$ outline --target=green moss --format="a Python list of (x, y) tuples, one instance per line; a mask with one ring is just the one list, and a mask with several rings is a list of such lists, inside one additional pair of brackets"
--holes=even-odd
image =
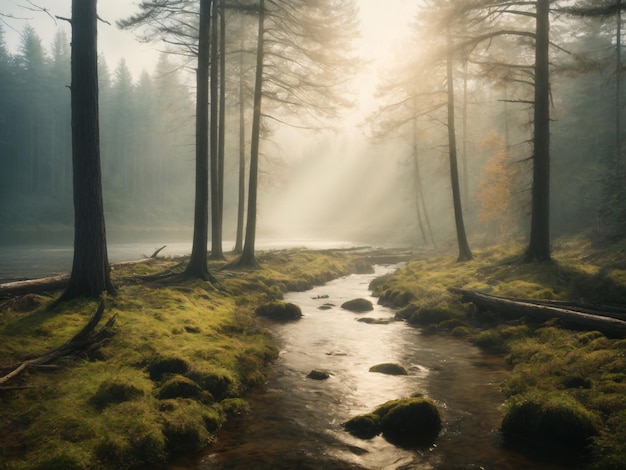
[[(62, 468), (153, 468), (159, 466), (176, 452), (193, 452), (211, 441), (227, 416), (243, 413), (247, 407), (242, 395), (249, 387), (265, 382), (269, 362), (277, 357), (278, 351), (253, 314), (254, 308), (263, 302), (280, 298), (289, 285), (298, 284), (305, 288), (356, 269), (355, 256), (338, 253), (294, 252), (260, 254), (262, 269), (219, 272), (220, 263), (214, 263), (211, 268), (220, 281), (221, 290), (206, 282), (192, 280), (160, 285), (138, 281), (136, 275), (183, 269), (177, 260), (152, 260), (146, 264), (122, 266), (112, 271), (120, 295), (106, 298), (105, 320), (117, 314), (115, 336), (98, 350), (98, 356), (64, 358), (58, 363), (64, 367), (43, 374), (34, 371), (23, 379), (29, 388), (5, 394), (0, 412), (0, 433), (3, 437), (0, 461), (11, 469), (53, 468), (55, 464)], [(81, 300), (71, 301), (52, 311), (46, 308), (51, 299), (34, 297), (17, 302), (18, 310), (5, 303), (0, 318), (0, 363), (6, 364), (44, 353), (62, 344), (82, 328), (97, 308), (97, 302)]]
[(345, 430), (352, 435), (362, 439), (371, 439), (382, 432), (380, 425), (380, 417), (374, 413), (368, 413), (370, 414), (360, 415), (352, 418), (343, 425)]
[(526, 442), (534, 446), (539, 445), (544, 447), (546, 451), (552, 448), (556, 453), (562, 452), (563, 447), (576, 451), (590, 447), (593, 438), (600, 434), (599, 418), (567, 394), (538, 394), (513, 400), (509, 404), (502, 425), (502, 433), (509, 442)]
[(505, 353), (509, 351), (509, 347), (505, 339), (502, 334), (495, 330), (487, 330), (479, 333), (474, 339), (475, 344), (487, 352), (499, 354)]
[(119, 403), (137, 398), (144, 394), (144, 390), (141, 389), (132, 384), (118, 381), (116, 380), (108, 380), (101, 383), (95, 394), (91, 399), (91, 403), (99, 409), (102, 409), (111, 404)]
[(272, 301), (260, 305), (255, 311), (256, 314), (276, 321), (291, 321), (296, 320), (302, 317), (301, 309), (296, 304), (280, 301)]

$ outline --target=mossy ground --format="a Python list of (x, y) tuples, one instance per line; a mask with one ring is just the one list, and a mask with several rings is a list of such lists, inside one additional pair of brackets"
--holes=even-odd
[[(326, 253), (303, 250), (260, 253), (260, 269), (218, 270), (226, 263), (214, 263), (211, 268), (221, 284), (193, 281), (170, 283), (145, 282), (138, 277), (181, 268), (179, 260), (153, 260), (116, 269), (112, 273), (120, 295), (106, 298), (105, 319), (117, 314), (113, 339), (94, 353), (83, 357), (65, 357), (52, 368), (30, 370), (11, 383), (12, 389), (0, 391), (0, 469), (40, 469), (152, 468), (183, 452), (194, 452), (210, 444), (229, 415), (245, 412), (245, 391), (264, 381), (268, 363), (278, 355), (271, 339), (252, 312), (261, 303), (279, 299), (286, 290), (303, 290), (337, 277), (365, 269), (368, 263), (359, 255), (341, 252)], [(39, 295), (3, 303), (0, 309), (0, 370), (5, 372), (21, 360), (42, 354), (64, 343), (83, 327), (98, 306), (96, 301), (76, 300), (52, 310), (47, 309), (54, 299)]]
[[(610, 246), (597, 246), (585, 238), (556, 240), (553, 246), (554, 263), (522, 263), (523, 244), (513, 243), (484, 250), (474, 250), (475, 260), (459, 264), (451, 254), (413, 260), (394, 274), (375, 280), (371, 286), (384, 303), (400, 308), (397, 315), (424, 328), (423, 333), (437, 333), (468, 338), (487, 351), (503, 355), (513, 371), (501, 386), (507, 398), (504, 408), (503, 432), (530, 442), (533, 447), (540, 441), (559, 452), (569, 445), (579, 451), (585, 448), (590, 455), (589, 466), (598, 469), (626, 469), (626, 340), (608, 338), (596, 331), (575, 331), (564, 329), (555, 321), (537, 323), (526, 319), (510, 320), (498, 316), (497, 312), (476, 312), (471, 305), (461, 305), (459, 296), (451, 293), (450, 288), (472, 289), (498, 295), (524, 298), (582, 300), (601, 304), (626, 305), (626, 242)], [(565, 427), (569, 427), (564, 433), (546, 432)], [(525, 426), (519, 427), (517, 420), (524, 422)]]

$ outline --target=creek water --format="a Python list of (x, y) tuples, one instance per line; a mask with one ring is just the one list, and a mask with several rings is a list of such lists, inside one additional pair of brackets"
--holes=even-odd
[[(170, 469), (224, 470), (229, 469), (488, 469), (555, 469), (567, 467), (530, 460), (503, 447), (499, 430), (504, 398), (498, 386), (508, 373), (502, 358), (486, 355), (465, 340), (435, 335), (429, 336), (403, 322), (393, 321), (394, 311), (376, 304), (368, 288), (372, 279), (390, 271), (394, 267), (377, 267), (375, 274), (347, 276), (305, 292), (287, 294), (286, 300), (300, 306), (304, 316), (297, 322), (267, 326), (282, 349), (279, 358), (273, 365), (274, 370), (265, 387), (250, 396), (251, 412), (243, 417), (229, 422), (220, 433), (218, 441), (202, 456), (177, 462)], [(393, 445), (380, 436), (367, 440), (356, 439), (343, 430), (342, 423), (356, 415), (369, 412), (388, 400), (411, 396), (417, 392), (437, 402), (444, 416), (444, 427), (434, 446), (424, 449), (403, 449)], [(344, 301), (359, 297), (370, 299), (375, 306), (373, 311), (365, 314), (351, 313), (339, 307)], [(392, 376), (369, 372), (371, 365), (393, 361), (402, 365), (410, 372), (405, 376)], [(318, 381), (305, 377), (312, 369), (323, 369), (330, 373), (330, 379)], [(381, 319), (386, 321), (373, 323), (357, 321), (364, 318)], [(325, 304), (333, 304), (328, 310), (319, 309)]]

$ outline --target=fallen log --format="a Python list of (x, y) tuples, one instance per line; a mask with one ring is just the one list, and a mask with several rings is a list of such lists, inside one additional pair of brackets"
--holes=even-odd
[(48, 292), (53, 292), (61, 290), (65, 288), (69, 280), (70, 275), (66, 274), (37, 279), (34, 279), (18, 281), (0, 284), (0, 300), (8, 299), (29, 293), (36, 294)]
[[(59, 275), (35, 279), (30, 279), (4, 283), (0, 283), (0, 300), (4, 300), (9, 299), (27, 294), (32, 294), (53, 293), (64, 289), (68, 284), (70, 276), (68, 273)], [(110, 265), (112, 270), (117, 268), (137, 264), (149, 260), (149, 258), (119, 262)]]
[[(578, 306), (582, 304), (553, 301), (543, 301), (532, 299), (519, 299), (492, 295), (472, 290), (451, 288), (450, 292), (460, 295), (462, 302), (466, 303), (470, 302), (476, 305), (479, 309), (487, 310), (511, 317), (527, 316), (544, 321), (552, 319), (559, 319), (567, 326), (599, 331), (608, 336), (622, 338), (626, 337), (626, 321), (617, 317), (621, 314), (614, 311), (605, 311), (601, 308), (592, 308), (586, 303), (584, 307)], [(612, 307), (606, 310), (614, 310)]]
[(97, 310), (86, 325), (68, 341), (61, 346), (41, 356), (26, 360), (15, 366), (7, 373), (0, 377), (0, 390), (4, 389), (3, 385), (16, 377), (29, 368), (46, 366), (56, 359), (81, 352), (85, 352), (99, 347), (105, 342), (109, 340), (112, 336), (111, 329), (115, 321), (115, 315), (109, 319), (103, 327), (96, 331), (95, 328), (101, 319), (106, 305), (101, 301)]

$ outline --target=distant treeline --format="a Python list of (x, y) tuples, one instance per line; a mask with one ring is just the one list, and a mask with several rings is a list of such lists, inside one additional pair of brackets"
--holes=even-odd
[[(173, 64), (163, 54), (152, 73), (144, 72), (135, 82), (125, 61), (121, 60), (112, 72), (102, 57), (99, 64), (100, 137), (106, 220), (127, 227), (166, 226), (183, 222), (190, 226), (192, 220), (194, 167), (194, 98)], [(73, 220), (72, 197), (70, 93), (70, 41), (63, 31), (57, 33), (48, 51), (34, 30), (28, 26), (22, 31), (22, 41), (16, 54), (8, 51), (0, 28), (0, 218), (3, 230), (14, 230), (34, 226), (72, 225)]]

